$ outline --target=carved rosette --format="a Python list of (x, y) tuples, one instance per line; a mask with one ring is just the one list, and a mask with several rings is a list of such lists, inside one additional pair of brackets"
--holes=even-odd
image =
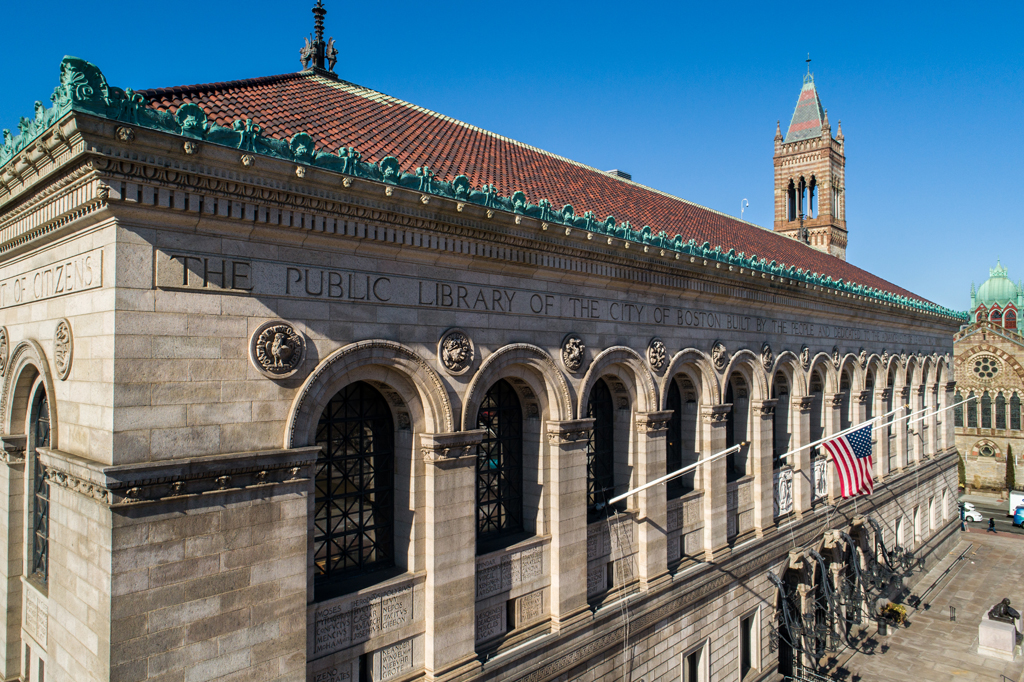
[(70, 322), (66, 319), (61, 319), (57, 324), (54, 334), (53, 350), (54, 356), (54, 365), (59, 379), (63, 381), (67, 379), (70, 373), (73, 359), (73, 337)]
[(475, 348), (468, 334), (460, 329), (451, 329), (443, 333), (438, 342), (437, 353), (439, 362), (450, 375), (461, 375), (468, 371), (473, 363), (475, 355)]
[(762, 345), (761, 352), (761, 364), (766, 372), (770, 371), (774, 363), (774, 354), (768, 342), (766, 342)]
[(283, 379), (293, 376), (299, 369), (305, 357), (306, 343), (303, 335), (290, 324), (281, 320), (273, 320), (263, 324), (255, 330), (250, 340), (249, 350), (250, 360), (257, 371), (270, 379)]
[(841, 364), (841, 355), (839, 350), (837, 346), (834, 346), (831, 353), (831, 360), (833, 365), (836, 370), (838, 370)]
[(0, 327), (0, 376), (5, 375), (8, 363), (9, 355), (9, 337), (6, 327)]
[(866, 368), (868, 357), (867, 351), (865, 349), (861, 348), (858, 355), (859, 364), (862, 369)]
[(130, 144), (135, 140), (135, 132), (131, 127), (123, 126), (117, 126), (114, 133), (119, 141)]
[(564, 338), (561, 347), (561, 356), (564, 367), (571, 373), (579, 372), (583, 365), (586, 347), (582, 340), (578, 335), (571, 333)]
[(650, 342), (647, 349), (647, 359), (651, 367), (654, 371), (659, 372), (664, 369), (667, 363), (667, 349), (665, 343), (659, 338), (655, 337)]
[(711, 356), (714, 367), (719, 371), (724, 370), (728, 363), (728, 353), (724, 344), (717, 340), (713, 345), (711, 351)]
[(804, 345), (801, 349), (799, 357), (801, 365), (805, 370), (809, 369), (810, 365), (810, 350), (808, 346)]

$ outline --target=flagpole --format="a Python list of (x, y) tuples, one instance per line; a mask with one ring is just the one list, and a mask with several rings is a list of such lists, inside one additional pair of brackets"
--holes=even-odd
[(784, 459), (791, 455), (801, 451), (821, 444), (827, 441), (841, 436), (854, 431), (867, 425), (889, 416), (905, 408), (909, 408), (911, 405), (902, 405), (890, 411), (877, 417), (867, 420), (856, 425), (808, 444), (799, 447), (784, 454), (779, 456), (778, 459)]
[[(668, 474), (648, 483), (628, 491), (607, 501), (605, 504), (610, 505), (622, 500), (634, 494), (672, 479), (694, 469), (700, 465), (714, 460), (737, 451), (743, 446), (748, 444), (748, 442), (744, 442), (728, 448), (712, 455), (705, 459), (696, 462), (672, 473)], [(600, 504), (598, 508), (602, 508)]]
[(908, 427), (912, 424), (922, 421), (930, 416), (933, 416), (945, 411), (973, 400), (977, 399), (977, 396), (969, 396), (968, 398), (953, 404), (937, 410), (929, 415), (925, 415), (908, 423)]

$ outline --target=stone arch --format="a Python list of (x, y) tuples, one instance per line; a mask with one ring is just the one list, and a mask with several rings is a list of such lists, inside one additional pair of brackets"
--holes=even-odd
[(780, 353), (776, 359), (768, 379), (769, 383), (773, 380), (776, 373), (782, 371), (789, 382), (790, 386), (791, 396), (795, 398), (804, 396), (807, 392), (807, 384), (805, 374), (800, 363), (799, 357), (791, 351), (786, 350)]
[(821, 371), (824, 383), (823, 388), (825, 393), (833, 393), (838, 392), (838, 376), (829, 354), (822, 352), (812, 357), (806, 373), (808, 386), (810, 385), (810, 379), (814, 371)]
[[(758, 400), (768, 399), (770, 391), (765, 375), (760, 363), (760, 357), (748, 349), (743, 349), (736, 352), (731, 358), (726, 368), (722, 374), (726, 382), (733, 372), (740, 372), (749, 383), (751, 390), (751, 398)], [(725, 385), (723, 382), (723, 391)]]
[[(333, 352), (318, 365), (306, 380), (293, 401), (284, 436), (284, 448), (308, 445), (314, 443), (316, 426), (324, 408), (333, 396), (344, 386), (355, 381), (365, 381), (378, 388), (391, 389), (392, 396), (385, 394), (394, 409), (399, 404), (410, 412), (410, 422), (423, 426), (414, 430), (426, 432), (451, 432), (455, 430), (455, 419), (451, 401), (441, 377), (417, 353), (405, 346), (393, 341), (375, 339), (362, 341), (345, 346)], [(401, 414), (395, 422), (401, 426)]]
[[(598, 379), (607, 374), (618, 376), (632, 393), (633, 404), (637, 412), (656, 411), (659, 407), (657, 386), (643, 358), (633, 349), (623, 346), (613, 346), (596, 355), (583, 380), (578, 397), (577, 415), (586, 415), (591, 390)], [(618, 368), (625, 368), (624, 372)]]
[(851, 393), (862, 390), (863, 382), (863, 373), (859, 365), (859, 359), (854, 353), (849, 353), (842, 358), (839, 369), (837, 371), (837, 381), (841, 382), (842, 373), (845, 371), (849, 372), (850, 378), (850, 389)]
[(43, 348), (35, 340), (23, 340), (12, 350), (4, 376), (2, 398), (0, 398), (0, 417), (4, 433), (22, 435), (25, 431), (25, 418), (27, 414), (29, 393), (38, 376), (41, 377), (50, 405), (50, 448), (59, 449), (60, 445), (59, 437), (60, 423), (58, 412), (58, 402), (51, 373)]
[[(675, 380), (679, 374), (686, 374), (695, 385), (699, 385), (700, 394), (706, 404), (718, 403), (719, 390), (718, 377), (709, 358), (699, 350), (692, 348), (688, 348), (680, 351), (674, 355), (660, 383), (659, 388), (661, 401), (659, 409), (665, 409), (665, 402), (667, 398), (667, 390), (670, 382)], [(693, 366), (698, 370), (699, 375), (687, 370), (687, 366)]]
[(461, 429), (466, 430), (474, 428), (479, 406), (487, 390), (499, 379), (511, 377), (518, 380), (513, 383), (522, 398), (528, 398), (522, 384), (528, 385), (536, 396), (540, 396), (549, 418), (559, 420), (572, 420), (572, 397), (568, 382), (551, 357), (542, 349), (531, 344), (519, 343), (504, 346), (487, 357), (474, 375), (465, 393)]

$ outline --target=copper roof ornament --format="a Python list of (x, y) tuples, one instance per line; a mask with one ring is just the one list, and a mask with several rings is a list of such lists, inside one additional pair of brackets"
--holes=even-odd
[(306, 38), (305, 46), (300, 49), (300, 60), (303, 66), (303, 70), (312, 70), (319, 73), (332, 75), (337, 59), (338, 51), (334, 45), (333, 37), (326, 42), (323, 37), (324, 33), (323, 18), (327, 11), (323, 4), (322, 0), (317, 0), (317, 4), (313, 7), (312, 11), (315, 17), (315, 37), (311, 36)]

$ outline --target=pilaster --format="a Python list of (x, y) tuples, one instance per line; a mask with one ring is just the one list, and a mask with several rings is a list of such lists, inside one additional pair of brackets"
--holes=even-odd
[[(793, 467), (794, 477), (794, 511), (798, 516), (811, 509), (813, 496), (813, 468), (811, 448), (804, 448), (790, 456), (790, 463)], [(794, 429), (793, 438), (793, 448), (799, 448), (811, 442), (810, 437), (810, 418), (813, 401), (812, 395), (794, 398), (791, 403), (791, 412)]]
[(773, 472), (773, 422), (777, 400), (753, 400), (751, 406), (753, 419), (752, 438), (750, 453), (753, 458), (753, 486), (754, 524), (759, 536), (763, 536), (768, 529), (774, 526), (774, 512), (773, 499), (774, 495)]
[(0, 592), (0, 636), (2, 640), (0, 644), (0, 674), (4, 680), (17, 679), (21, 669), (22, 576), (24, 562), (25, 494), (25, 464), (26, 436), (3, 435), (0, 439), (0, 456), (5, 466), (0, 467), (0, 521), (0, 533), (4, 539), (0, 543), (0, 551), (4, 552), (0, 565), (3, 588)]
[[(842, 392), (824, 395), (825, 405), (825, 435), (834, 434), (842, 430), (842, 409), (845, 397)], [(831, 501), (840, 500), (840, 488), (838, 478), (834, 473), (834, 465), (829, 461), (825, 466), (826, 478), (826, 498)], [(823, 447), (818, 449), (822, 458), (829, 459), (827, 452)]]
[[(726, 469), (727, 457), (722, 457), (700, 466), (703, 491), (704, 547), (706, 560), (710, 561), (727, 549), (727, 480)], [(701, 418), (703, 431), (701, 460), (725, 449), (727, 417), (732, 408), (731, 403), (716, 405), (701, 405)]]
[[(943, 414), (942, 442), (941, 446), (943, 451), (947, 450), (954, 447), (955, 441), (954, 420), (948, 412)], [(956, 402), (954, 393), (956, 385), (956, 381), (951, 381), (945, 384), (943, 407), (952, 405)], [(964, 408), (968, 407), (965, 403)]]
[[(642, 587), (647, 587), (667, 573), (667, 502), (666, 485), (652, 486), (636, 494), (638, 545), (639, 578)], [(666, 440), (668, 425), (673, 411), (643, 412), (635, 415), (636, 435), (636, 466), (633, 478), (636, 485), (641, 485), (666, 475)]]
[(475, 656), (476, 482), (476, 447), (485, 435), (484, 429), (462, 432), (420, 435), (420, 449), (425, 465), (425, 518), (426, 568), (424, 668), (428, 679), (434, 679)]
[(550, 577), (550, 606), (552, 629), (557, 632), (587, 613), (588, 607), (586, 595), (587, 577), (587, 516), (586, 487), (587, 483), (586, 452), (589, 434), (593, 427), (594, 419), (547, 422), (547, 433), (549, 460), (551, 542)]

